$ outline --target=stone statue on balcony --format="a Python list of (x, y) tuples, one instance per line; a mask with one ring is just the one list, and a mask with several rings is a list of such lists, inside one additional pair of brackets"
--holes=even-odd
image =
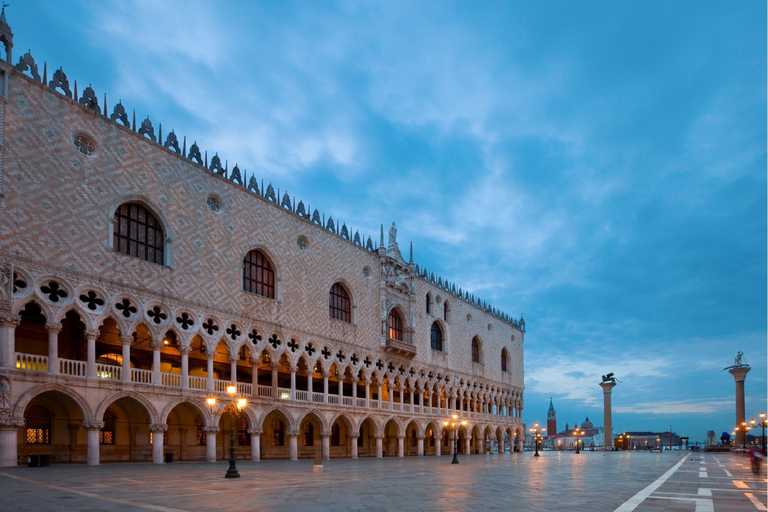
[(0, 409), (6, 409), (10, 408), (11, 400), (10, 378), (9, 378), (8, 374), (0, 373)]

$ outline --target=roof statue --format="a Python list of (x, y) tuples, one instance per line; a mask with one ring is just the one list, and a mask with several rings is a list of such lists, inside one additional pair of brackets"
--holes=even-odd
[(750, 368), (750, 366), (747, 362), (742, 351), (737, 351), (734, 362), (734, 365), (726, 367), (724, 370), (728, 370), (736, 368)]

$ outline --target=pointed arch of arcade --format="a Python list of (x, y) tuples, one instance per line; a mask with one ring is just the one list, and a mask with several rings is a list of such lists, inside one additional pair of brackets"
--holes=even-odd
[(149, 424), (157, 423), (158, 415), (157, 411), (153, 404), (142, 395), (134, 391), (125, 390), (127, 391), (121, 391), (108, 396), (98, 405), (94, 413), (94, 417), (97, 421), (101, 421), (107, 409), (117, 401), (123, 398), (129, 398), (133, 399), (144, 407), (149, 417)]
[[(315, 408), (311, 408), (303, 412), (297, 420), (295, 424), (300, 427), (304, 420), (311, 417), (316, 420), (320, 427), (320, 431), (316, 434), (321, 435), (330, 432), (330, 425), (332, 425), (332, 422), (328, 423), (322, 413)], [(263, 417), (266, 418), (266, 415)]]
[(256, 424), (262, 428), (264, 428), (264, 422), (270, 414), (277, 411), (285, 418), (288, 423), (285, 427), (286, 432), (290, 430), (297, 430), (299, 424), (294, 417), (286, 408), (281, 405), (273, 405), (263, 411), (259, 417)]
[(170, 401), (165, 407), (159, 418), (161, 423), (167, 424), (169, 415), (174, 408), (179, 405), (185, 403), (191, 406), (198, 411), (205, 421), (206, 425), (214, 427), (219, 425), (218, 424), (219, 417), (212, 415), (210, 410), (206, 404), (202, 400), (190, 397), (177, 397)]
[(386, 426), (392, 421), (396, 427), (396, 436), (403, 436), (405, 433), (405, 427), (399, 417), (393, 415), (389, 416), (382, 420), (379, 426), (380, 429), (377, 434), (380, 435), (386, 435)]
[(84, 421), (94, 421), (93, 411), (85, 399), (79, 394), (73, 391), (69, 388), (63, 385), (56, 383), (49, 383), (36, 386), (28, 390), (20, 397), (15, 406), (13, 412), (13, 417), (23, 417), (27, 407), (32, 400), (41, 394), (52, 391), (61, 393), (72, 399), (79, 407), (83, 415)]

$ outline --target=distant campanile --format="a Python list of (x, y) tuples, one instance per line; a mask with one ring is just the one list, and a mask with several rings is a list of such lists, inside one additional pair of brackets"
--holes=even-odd
[(552, 398), (551, 397), (547, 417), (547, 429), (548, 435), (553, 435), (557, 433), (556, 420), (556, 412), (553, 406)]

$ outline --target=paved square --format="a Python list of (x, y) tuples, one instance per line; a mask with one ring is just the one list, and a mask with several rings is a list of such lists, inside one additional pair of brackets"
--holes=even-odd
[(99, 511), (108, 510), (131, 511), (296, 511), (457, 511), (520, 510), (529, 512), (560, 511), (598, 512), (603, 511), (724, 511), (733, 512), (766, 510), (765, 467), (759, 478), (751, 474), (747, 459), (731, 454), (663, 453), (543, 452), (539, 459), (527, 452), (522, 454), (460, 456), (460, 464), (452, 465), (448, 456), (325, 461), (324, 473), (313, 473), (311, 461), (284, 461), (238, 462), (241, 479), (223, 479), (228, 463), (106, 464), (100, 466), (64, 465), (41, 468), (13, 468), (0, 471), (0, 509), (7, 511)]

